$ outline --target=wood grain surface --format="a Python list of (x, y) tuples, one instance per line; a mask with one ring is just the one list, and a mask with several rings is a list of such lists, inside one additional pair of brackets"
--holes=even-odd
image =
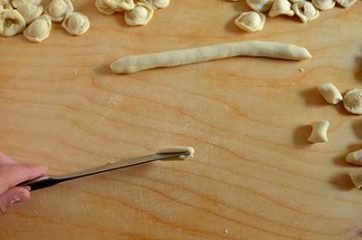
[[(56, 23), (49, 39), (40, 44), (29, 43), (22, 35), (11, 38), (0, 38), (0, 149), (20, 162), (37, 163), (49, 166), (49, 174), (62, 174), (156, 151), (161, 147), (172, 145), (192, 145), (196, 150), (195, 158), (184, 162), (158, 162), (77, 180), (33, 193), (29, 201), (15, 206), (5, 215), (0, 216), (0, 239), (45, 239), (49, 240), (98, 239), (137, 239), (162, 240), (209, 239), (308, 239), (349, 240), (362, 239), (362, 192), (355, 189), (345, 173), (354, 168), (345, 164), (343, 158), (349, 151), (362, 148), (362, 118), (347, 114), (340, 104), (336, 107), (325, 103), (316, 90), (319, 84), (331, 81), (342, 91), (362, 86), (362, 1), (347, 10), (339, 7), (322, 13), (317, 20), (304, 25), (295, 18), (268, 18), (263, 32), (251, 34), (240, 31), (233, 25), (233, 18), (246, 9), (245, 4), (216, 0), (173, 0), (169, 8), (157, 11), (149, 25), (142, 27), (126, 27), (122, 15), (104, 16), (98, 13), (92, 1), (76, 0), (75, 9), (88, 15), (91, 21), (91, 29), (86, 35), (79, 37), (70, 36)], [(313, 60), (294, 62), (255, 58), (236, 58), (175, 68), (146, 71), (130, 75), (112, 75), (108, 66), (113, 60), (126, 55), (192, 47), (224, 42), (255, 39), (287, 42), (307, 47), (313, 55)], [(308, 144), (306, 140), (311, 129), (307, 124), (320, 119), (330, 120), (328, 144)]]

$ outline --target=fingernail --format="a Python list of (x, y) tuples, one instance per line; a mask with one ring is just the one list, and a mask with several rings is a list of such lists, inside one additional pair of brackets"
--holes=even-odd
[(20, 202), (21, 199), (17, 196), (13, 196), (13, 198), (11, 200), (10, 204), (12, 205), (18, 202)]

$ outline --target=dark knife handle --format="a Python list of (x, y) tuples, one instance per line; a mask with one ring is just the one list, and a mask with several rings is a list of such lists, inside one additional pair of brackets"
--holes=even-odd
[(52, 186), (62, 182), (61, 180), (53, 178), (49, 176), (44, 176), (33, 180), (24, 182), (17, 186), (30, 187), (30, 191), (34, 191), (40, 189)]

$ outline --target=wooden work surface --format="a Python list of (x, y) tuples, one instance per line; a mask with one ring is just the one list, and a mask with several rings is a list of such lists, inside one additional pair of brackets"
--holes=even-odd
[[(221, 0), (173, 0), (169, 8), (157, 11), (148, 26), (134, 28), (125, 26), (122, 14), (104, 17), (96, 11), (93, 1), (80, 0), (75, 2), (76, 9), (88, 15), (91, 21), (91, 29), (85, 36), (69, 37), (58, 24), (53, 28), (50, 38), (41, 44), (30, 43), (21, 35), (11, 38), (0, 38), (0, 149), (20, 162), (37, 163), (49, 166), (49, 174), (62, 174), (119, 160), (151, 153), (166, 145), (190, 145), (196, 149), (195, 158), (184, 162), (159, 162), (77, 180), (33, 193), (29, 201), (15, 206), (5, 215), (0, 216), (0, 239), (45, 239), (49, 240), (102, 239), (144, 239), (161, 240), (209, 239), (323, 239), (350, 240), (362, 238), (362, 192), (354, 189), (346, 173), (353, 168), (346, 165), (343, 158), (349, 151), (362, 148), (362, 117), (347, 114), (340, 104), (336, 107), (325, 103), (316, 90), (321, 83), (332, 81), (341, 91), (362, 86), (362, 1), (347, 10), (339, 7), (321, 14), (317, 20), (304, 25), (295, 18), (268, 18), (263, 32), (252, 34), (239, 31), (231, 22), (245, 6)], [(228, 41), (251, 40), (277, 40), (307, 47), (313, 55), (313, 60), (295, 62), (250, 58), (236, 58), (169, 69), (146, 71), (130, 75), (113, 75), (109, 70), (109, 63), (121, 56), (206, 45)], [(305, 142), (311, 129), (307, 125), (322, 118), (330, 121), (329, 143), (312, 145)]]

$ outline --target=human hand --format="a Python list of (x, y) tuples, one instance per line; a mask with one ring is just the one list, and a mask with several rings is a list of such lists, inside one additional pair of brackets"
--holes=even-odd
[(20, 164), (18, 163), (10, 157), (0, 152), (0, 214), (4, 213), (6, 210), (14, 204), (20, 202), (27, 200), (30, 196), (30, 189), (26, 187), (22, 187), (16, 186), (25, 181), (31, 180), (46, 174), (48, 168), (44, 166), (25, 164)]

